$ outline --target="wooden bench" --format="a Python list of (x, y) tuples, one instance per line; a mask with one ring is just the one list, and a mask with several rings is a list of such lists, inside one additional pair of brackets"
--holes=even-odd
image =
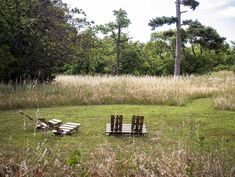
[(63, 136), (64, 135), (70, 135), (75, 132), (79, 130), (77, 129), (81, 126), (80, 125), (79, 123), (75, 123), (69, 122), (64, 124), (63, 124), (58, 127), (57, 127), (52, 131), (55, 135), (59, 135)]
[(133, 134), (145, 134), (147, 133), (146, 128), (146, 126), (144, 124), (144, 116), (137, 116), (133, 115), (132, 117), (131, 132)]
[(48, 123), (49, 127), (53, 128), (54, 130), (55, 127), (59, 127), (62, 123), (62, 121), (57, 119), (51, 119), (53, 120), (49, 120)]
[(111, 123), (106, 124), (106, 135), (120, 135), (124, 134), (131, 135), (146, 135), (147, 133), (146, 126), (144, 123), (144, 116), (132, 116), (132, 123), (130, 124), (122, 124), (123, 116), (121, 115), (111, 115)]
[(46, 119), (42, 118), (38, 118), (38, 123), (36, 127), (38, 129), (55, 129), (55, 128), (60, 126), (62, 123), (62, 121), (57, 119), (53, 119), (48, 121)]

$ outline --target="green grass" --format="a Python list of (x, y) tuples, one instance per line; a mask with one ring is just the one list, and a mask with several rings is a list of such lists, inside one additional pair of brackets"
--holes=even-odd
[[(26, 130), (23, 129), (23, 117), (19, 114), (17, 110), (8, 110), (0, 112), (0, 156), (10, 158), (26, 153), (26, 148), (34, 149), (42, 142), (45, 147), (51, 151), (50, 155), (52, 159), (57, 158), (65, 162), (76, 148), (81, 152), (81, 161), (87, 163), (92, 153), (96, 152), (98, 147), (104, 144), (108, 144), (113, 148), (117, 147), (124, 148), (128, 145), (135, 144), (135, 146), (141, 147), (141, 151), (151, 156), (152, 151), (156, 146), (160, 147), (169, 152), (178, 146), (181, 141), (191, 152), (210, 153), (218, 153), (223, 152), (232, 158), (228, 159), (226, 155), (222, 161), (228, 161), (227, 166), (232, 166), (235, 162), (234, 158), (235, 156), (235, 112), (229, 111), (219, 111), (214, 109), (212, 105), (212, 99), (206, 99), (198, 99), (182, 107), (173, 106), (137, 105), (112, 105), (72, 106), (45, 108), (39, 110), (40, 115), (49, 119), (56, 118), (64, 121), (77, 122), (81, 123), (79, 131), (71, 136), (58, 137), (49, 132), (47, 134), (39, 131), (34, 135), (33, 122), (26, 119)], [(130, 123), (131, 115), (144, 115), (147, 127), (148, 135), (144, 137), (117, 136), (105, 136), (105, 125), (110, 122), (110, 114), (124, 114), (124, 123)], [(30, 115), (35, 115), (37, 109), (24, 109), (23, 111)]]

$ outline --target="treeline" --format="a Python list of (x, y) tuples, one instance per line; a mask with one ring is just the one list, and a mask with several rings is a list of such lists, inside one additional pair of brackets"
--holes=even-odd
[[(150, 41), (146, 43), (141, 43), (137, 41), (133, 41), (126, 31), (131, 22), (126, 11), (121, 9), (112, 11), (116, 21), (97, 26), (92, 22), (87, 21), (85, 12), (80, 9), (71, 9), (60, 0), (0, 0), (0, 82), (20, 82), (35, 79), (39, 81), (52, 80), (56, 74), (60, 73), (73, 74), (122, 74), (145, 75), (169, 75), (174, 73), (175, 43), (176, 38), (174, 30), (159, 32), (153, 32)], [(181, 74), (202, 74), (207, 72), (227, 69), (234, 70), (235, 52), (235, 41), (230, 45), (225, 42), (225, 38), (221, 37), (212, 27), (205, 26), (198, 21), (188, 21), (182, 32), (182, 49)], [(104, 37), (99, 37), (98, 33), (102, 33)]]

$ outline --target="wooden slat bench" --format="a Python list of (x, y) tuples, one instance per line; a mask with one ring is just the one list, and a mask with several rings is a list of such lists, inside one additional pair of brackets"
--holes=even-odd
[(79, 123), (75, 123), (69, 122), (64, 124), (63, 124), (56, 128), (54, 128), (56, 129), (52, 131), (54, 134), (63, 136), (64, 135), (70, 135), (75, 132), (79, 130), (77, 129), (81, 126), (80, 125)]
[(146, 135), (147, 133), (146, 125), (142, 122), (144, 122), (144, 116), (132, 116), (132, 124), (122, 124), (122, 120), (123, 116), (121, 115), (115, 115), (117, 116), (111, 115), (111, 123), (106, 124), (106, 134), (109, 135), (120, 135), (124, 134), (131, 135)]
[(48, 121), (46, 119), (42, 118), (38, 118), (38, 122), (39, 121), (36, 127), (38, 129), (55, 129), (55, 128), (60, 126), (62, 123), (62, 121), (57, 119), (53, 119)]
[(62, 124), (62, 121), (57, 119), (53, 119), (48, 121), (49, 127), (53, 128), (58, 127)]

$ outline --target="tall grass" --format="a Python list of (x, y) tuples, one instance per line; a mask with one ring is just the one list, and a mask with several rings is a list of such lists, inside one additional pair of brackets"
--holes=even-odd
[(0, 84), (0, 109), (16, 108), (23, 107), (37, 107), (57, 105), (75, 105), (98, 104), (149, 104), (172, 105), (185, 105), (192, 99), (208, 97), (214, 96), (215, 108), (234, 110), (235, 100), (234, 102), (235, 94), (235, 75), (231, 72), (221, 72), (210, 75), (198, 76), (167, 77), (163, 77), (145, 76), (141, 77), (129, 76), (73, 76), (59, 75), (53, 83), (49, 84), (37, 84), (33, 83), (14, 86), (9, 84), (9, 85)]
[(224, 163), (222, 159), (228, 158), (228, 154), (223, 154), (223, 158), (219, 154), (204, 154), (195, 152), (191, 152), (186, 149), (183, 145), (179, 143), (179, 148), (174, 149), (170, 152), (163, 150), (161, 146), (157, 145), (151, 151), (151, 155), (145, 153), (137, 144), (134, 143), (125, 147), (113, 147), (109, 144), (103, 145), (97, 148), (97, 153), (93, 153), (90, 160), (88, 164), (89, 170), (89, 175), (98, 177), (109, 176), (126, 176), (145, 177), (154, 176), (152, 177), (163, 176), (167, 177), (178, 176), (202, 176), (206, 177), (213, 176), (224, 176), (231, 177), (235, 175), (234, 168), (230, 167), (226, 167), (226, 163)]
[[(57, 151), (46, 148), (42, 142), (35, 149), (29, 148), (26, 149), (25, 153), (9, 158), (0, 155), (0, 176), (43, 176), (47, 177), (60, 176), (83, 176), (106, 177), (131, 176), (136, 177), (147, 177), (151, 176), (155, 177), (160, 176), (170, 177), (175, 176), (205, 176), (203, 177), (218, 176), (231, 177), (235, 175), (234, 167), (227, 164), (225, 159), (229, 158), (228, 154), (220, 154), (219, 152), (215, 154), (204, 154), (188, 151), (184, 145), (179, 142), (179, 147), (172, 150), (173, 151), (168, 152), (158, 145), (148, 153), (144, 152), (140, 146), (134, 142), (123, 147), (120, 146), (114, 147), (110, 144), (106, 143), (97, 147), (96, 151), (90, 155), (89, 160), (85, 162), (81, 162), (79, 159), (80, 155), (78, 156), (75, 154), (66, 161), (60, 158), (60, 155)], [(67, 162), (73, 162), (72, 164)]]

